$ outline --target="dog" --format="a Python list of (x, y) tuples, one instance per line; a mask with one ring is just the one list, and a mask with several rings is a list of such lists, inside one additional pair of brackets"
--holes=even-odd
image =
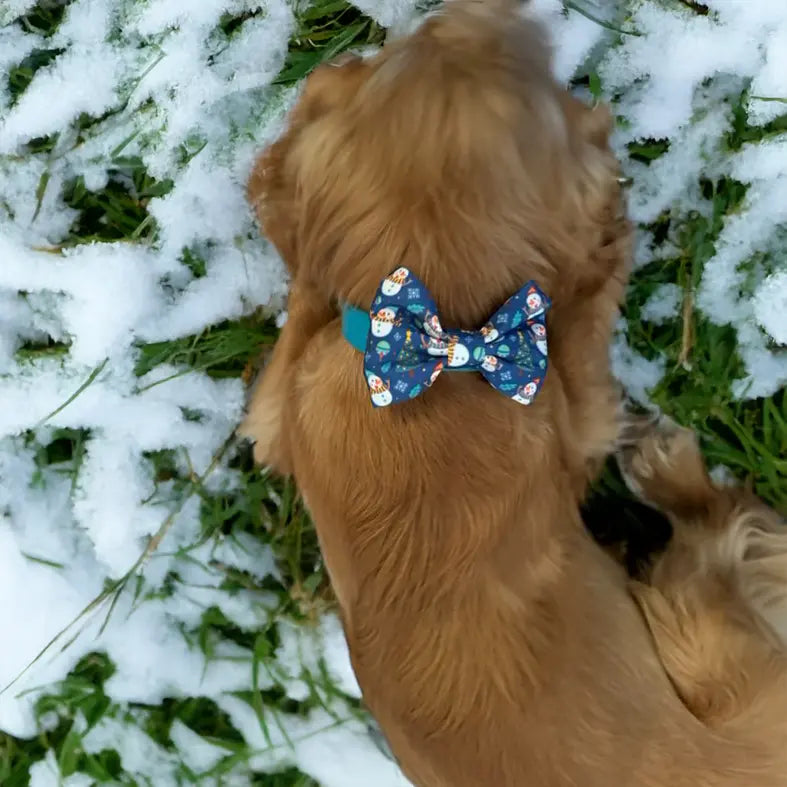
[(784, 709), (778, 703), (785, 698), (787, 622), (787, 530), (784, 519), (743, 486), (714, 484), (706, 470), (695, 434), (663, 416), (654, 425), (646, 418), (631, 418), (619, 441), (618, 464), (631, 490), (645, 502), (668, 516), (674, 533), (663, 554), (640, 570), (629, 588), (642, 610), (661, 660), (681, 698), (694, 714), (712, 728), (748, 723), (765, 724), (764, 712), (773, 715), (762, 735), (784, 727)]
[[(738, 598), (729, 582), (714, 597), (701, 577), (692, 577), (692, 607), (681, 617), (682, 571), (707, 572), (723, 557), (728, 578), (739, 572), (743, 554), (718, 549), (693, 562), (685, 551), (700, 553), (712, 523), (690, 525), (644, 580), (632, 585), (623, 568), (600, 549), (583, 528), (578, 507), (605, 458), (620, 441), (620, 397), (609, 370), (608, 345), (627, 277), (631, 243), (615, 159), (608, 146), (612, 117), (603, 107), (589, 108), (554, 82), (544, 32), (509, 0), (452, 0), (410, 35), (393, 41), (372, 57), (344, 56), (310, 74), (283, 135), (257, 159), (247, 191), (265, 234), (277, 248), (291, 273), (288, 317), (239, 432), (253, 439), (256, 460), (294, 478), (315, 523), (363, 696), (407, 777), (418, 787), (722, 787), (787, 785), (787, 719), (782, 652), (752, 605), (764, 600)], [(446, 372), (439, 357), (424, 390), (412, 399), (382, 407), (390, 399), (384, 379), (366, 374), (367, 357), (342, 337), (342, 311), (347, 304), (369, 311), (385, 280), (400, 269), (417, 276), (436, 304), (440, 321), (424, 326), (427, 346), (440, 354), (439, 325), (489, 339), (488, 318), (531, 279), (548, 297), (548, 370), (536, 396), (505, 396), (483, 375)], [(630, 442), (628, 474), (660, 504), (672, 505), (656, 494), (683, 474), (671, 458), (658, 469), (640, 442)], [(714, 609), (716, 626), (701, 619), (704, 609)], [(740, 626), (724, 619), (734, 607)]]

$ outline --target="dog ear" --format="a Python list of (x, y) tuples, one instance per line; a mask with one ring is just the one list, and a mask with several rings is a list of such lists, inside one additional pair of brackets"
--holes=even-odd
[(614, 119), (610, 110), (606, 104), (600, 103), (590, 106), (576, 98), (568, 92), (561, 91), (559, 98), (568, 125), (576, 131), (577, 138), (586, 144), (605, 150), (609, 147), (609, 140), (613, 127)]
[(575, 271), (574, 294), (583, 297), (591, 296), (619, 271), (622, 259), (628, 259), (631, 236), (631, 228), (625, 216), (624, 201), (619, 177), (620, 171), (619, 163), (610, 148), (609, 141), (614, 122), (613, 115), (605, 105), (588, 106), (566, 93), (563, 99), (563, 107), (573, 139), (573, 152), (570, 179), (576, 184), (568, 192), (573, 199), (576, 215), (583, 216), (588, 231), (596, 235), (597, 241), (586, 265)]
[(360, 83), (367, 67), (362, 58), (346, 53), (317, 68), (307, 77), (300, 97), (290, 114), (287, 129), (281, 137), (270, 145), (257, 159), (247, 185), (247, 198), (254, 210), (264, 232), (277, 248), (292, 275), (299, 268), (298, 256), (298, 185), (297, 164), (292, 157), (296, 154), (302, 132), (332, 109), (343, 106)]
[(288, 426), (296, 416), (292, 409), (294, 371), (309, 343), (320, 330), (336, 318), (336, 311), (320, 289), (303, 283), (299, 275), (291, 285), (288, 303), (288, 316), (260, 379), (252, 392), (246, 415), (238, 430), (239, 436), (250, 438), (254, 443), (254, 457), (258, 463), (270, 467), (283, 476), (293, 473)]
[(619, 164), (609, 147), (609, 139), (612, 127), (612, 115), (606, 106), (600, 105), (592, 108), (578, 102), (581, 109), (574, 119), (576, 132), (577, 154), (579, 166), (577, 172), (580, 182), (580, 192), (588, 215), (594, 220), (610, 220), (609, 211), (615, 212), (620, 210)]
[(580, 132), (589, 143), (603, 149), (608, 147), (609, 141), (613, 126), (613, 115), (606, 104), (597, 104), (592, 107), (583, 107), (584, 111), (581, 116), (579, 126)]
[(305, 81), (295, 113), (301, 120), (310, 121), (315, 119), (325, 112), (333, 108), (342, 106), (362, 82), (368, 66), (362, 57), (352, 53), (343, 53), (319, 66), (309, 74)]

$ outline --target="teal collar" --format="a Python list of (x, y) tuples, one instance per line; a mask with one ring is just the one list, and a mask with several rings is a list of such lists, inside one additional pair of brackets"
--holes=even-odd
[(370, 316), (368, 311), (346, 304), (342, 304), (342, 332), (345, 339), (349, 344), (362, 353), (366, 352), (367, 337), (370, 330)]

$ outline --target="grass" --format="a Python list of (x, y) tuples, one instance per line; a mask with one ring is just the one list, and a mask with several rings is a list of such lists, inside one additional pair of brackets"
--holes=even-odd
[(250, 380), (261, 349), (275, 341), (276, 331), (272, 320), (262, 312), (250, 317), (211, 326), (198, 334), (171, 341), (140, 345), (135, 372), (141, 377), (162, 364), (179, 367), (179, 371), (150, 383), (140, 383), (140, 390), (144, 390), (179, 375), (202, 371), (215, 378), (242, 376)]
[[(661, 241), (669, 240), (677, 251), (670, 258), (646, 265), (634, 272), (624, 313), (630, 344), (645, 357), (666, 359), (666, 373), (651, 397), (661, 408), (698, 432), (710, 462), (725, 465), (781, 511), (787, 512), (787, 396), (782, 392), (765, 400), (741, 401), (732, 395), (731, 381), (743, 374), (733, 329), (712, 324), (693, 305), (700, 278), (727, 218), (738, 210), (747, 192), (744, 184), (726, 179), (699, 183), (707, 209), (696, 214), (668, 213), (650, 228)], [(199, 499), (202, 544), (216, 538), (252, 538), (273, 548), (281, 576), (262, 580), (215, 560), (209, 568), (222, 573), (222, 588), (230, 593), (247, 590), (275, 597), (266, 625), (257, 630), (242, 630), (215, 607), (205, 609), (197, 626), (182, 635), (210, 660), (218, 658), (218, 643), (232, 642), (254, 654), (249, 689), (237, 695), (251, 706), (268, 738), (281, 714), (303, 714), (316, 707), (328, 708), (335, 691), (322, 667), (308, 677), (308, 696), (296, 703), (281, 690), (275, 653), (280, 640), (277, 620), (313, 621), (332, 603), (313, 527), (292, 485), (272, 478), (253, 466), (247, 447), (227, 446), (228, 465), (238, 473), (240, 483), (231, 491), (216, 492), (188, 470), (188, 457), (173, 451), (150, 452), (146, 457), (156, 487), (149, 501)], [(115, 668), (103, 652), (87, 654), (58, 684), (49, 686), (35, 705), (42, 731), (29, 741), (0, 733), (0, 783), (5, 787), (27, 787), (32, 764), (52, 752), (63, 776), (83, 771), (98, 784), (139, 784), (123, 770), (117, 750), (88, 753), (83, 744), (85, 730), (105, 718), (128, 719), (142, 728), (165, 752), (175, 750), (170, 731), (178, 720), (225, 751), (211, 777), (216, 784), (254, 755), (229, 716), (206, 697), (168, 698), (158, 705), (117, 706), (103, 689)], [(147, 209), (150, 199), (167, 194), (173, 183), (152, 178), (139, 158), (125, 155), (121, 145), (106, 162), (108, 177), (105, 187), (91, 191), (79, 177), (67, 182), (63, 199), (77, 214), (62, 246), (108, 241), (154, 243), (159, 229)], [(249, 383), (256, 370), (261, 349), (275, 342), (276, 329), (269, 315), (263, 312), (211, 326), (191, 337), (139, 345), (136, 366), (140, 392), (172, 378), (201, 372), (216, 378), (240, 378)], [(280, 85), (294, 85), (322, 62), (346, 49), (380, 44), (385, 31), (343, 0), (320, 0), (300, 6), (286, 61), (276, 81)], [(641, 554), (669, 537), (669, 529), (632, 501), (611, 465), (596, 489), (588, 509), (596, 537), (608, 544), (626, 539), (633, 544), (625, 555), (632, 566)], [(60, 53), (46, 42), (58, 28), (69, 0), (43, 0), (14, 24), (43, 35), (43, 45), (9, 70), (7, 86), (13, 102), (18, 100), (35, 76)], [(41, 442), (32, 431), (24, 439), (36, 448), (36, 484), (46, 484), (52, 472), (77, 480), (90, 435), (86, 430), (58, 429)], [(732, 152), (746, 143), (787, 133), (787, 114), (761, 127), (750, 125), (741, 95), (727, 142)], [(677, 283), (683, 294), (682, 312), (667, 323), (653, 324), (642, 319), (642, 308), (658, 286)], [(275, 773), (249, 773), (253, 783), (267, 787), (315, 787), (314, 780), (292, 768)], [(64, 356), (68, 344), (50, 340), (21, 346), (16, 355), (22, 363)], [(669, 140), (643, 139), (628, 146), (631, 161), (654, 162), (669, 149)], [(205, 275), (207, 266), (198, 249), (184, 247), (179, 260), (195, 279)], [(219, 29), (229, 40), (255, 12), (220, 18)], [(57, 135), (29, 143), (28, 155), (50, 155), (58, 142)], [(184, 578), (172, 572), (156, 592), (162, 597), (186, 586)], [(184, 784), (206, 783), (185, 764), (179, 776)], [(707, 14), (707, 7), (691, 0), (679, 1), (693, 12)], [(608, 527), (613, 509), (617, 521), (624, 519), (625, 533)], [(40, 204), (49, 182), (43, 176), (36, 195)], [(602, 93), (596, 76), (587, 79), (593, 94)], [(81, 124), (86, 133), (99, 119), (83, 117)], [(595, 18), (594, 7), (572, 2), (590, 17)], [(202, 415), (196, 410), (183, 415), (197, 422)], [(360, 714), (358, 706), (347, 703), (348, 715)], [(186, 158), (199, 152), (199, 144), (183, 153)], [(168, 369), (163, 379), (154, 376), (160, 366)], [(620, 35), (637, 32), (611, 26)], [(101, 366), (83, 383), (90, 386)]]
[(294, 84), (309, 74), (315, 67), (347, 49), (381, 44), (384, 38), (384, 29), (343, 0), (322, 0), (301, 10), (297, 17), (296, 30), (291, 40), (286, 63), (275, 81), (279, 84)]
[[(647, 359), (663, 358), (667, 364), (661, 382), (649, 392), (652, 403), (698, 434), (708, 463), (725, 467), (741, 480), (752, 484), (754, 491), (781, 513), (787, 516), (787, 396), (783, 390), (768, 398), (743, 400), (733, 395), (732, 382), (744, 376), (745, 369), (737, 348), (735, 329), (715, 324), (695, 308), (695, 298), (706, 263), (715, 253), (717, 240), (727, 218), (735, 214), (745, 199), (747, 185), (726, 177), (715, 181), (703, 180), (698, 184), (706, 209), (686, 215), (678, 212), (663, 214), (649, 229), (658, 243), (670, 241), (676, 250), (674, 256), (662, 257), (633, 271), (623, 312), (629, 345)], [(598, 541), (617, 548), (633, 572), (640, 561), (665, 544), (671, 532), (666, 521), (635, 502), (611, 461), (586, 505), (586, 519)], [(787, 113), (762, 126), (750, 125), (744, 106), (748, 97), (744, 92), (732, 108), (732, 127), (725, 142), (732, 153), (747, 143), (770, 139), (787, 133)], [(680, 313), (671, 320), (656, 324), (643, 319), (642, 310), (657, 288), (665, 284), (677, 284), (683, 294)], [(629, 159), (648, 165), (669, 150), (669, 140), (644, 139), (628, 146)], [(707, 9), (697, 7), (697, 13), (707, 13)]]
[[(744, 401), (732, 395), (732, 382), (744, 376), (744, 365), (738, 353), (734, 328), (716, 325), (696, 309), (694, 302), (706, 262), (715, 254), (717, 240), (727, 217), (735, 214), (746, 197), (746, 184), (726, 178), (715, 181), (704, 180), (698, 183), (706, 208), (688, 215), (663, 215), (651, 228), (656, 238), (672, 241), (678, 253), (643, 266), (632, 275), (625, 311), (629, 344), (646, 358), (665, 358), (667, 372), (650, 395), (655, 404), (700, 435), (709, 463), (725, 465), (741, 478), (752, 482), (757, 493), (780, 511), (787, 514), (787, 459), (787, 398), (783, 390), (771, 397)], [(732, 109), (734, 123), (726, 142), (732, 152), (746, 143), (770, 138), (787, 132), (787, 114), (761, 127), (750, 125), (744, 112), (745, 93)], [(673, 320), (657, 325), (642, 319), (642, 308), (657, 287), (666, 283), (677, 284), (683, 293), (682, 312)], [(647, 140), (628, 152), (634, 160), (653, 160), (667, 150), (663, 140)]]
[[(302, 714), (315, 707), (331, 708), (325, 699), (337, 695), (323, 667), (309, 678), (308, 698), (299, 702), (291, 701), (278, 686), (274, 653), (278, 643), (276, 620), (282, 617), (307, 623), (332, 604), (314, 530), (291, 483), (273, 479), (253, 465), (248, 447), (232, 447), (229, 466), (240, 473), (241, 483), (235, 491), (215, 493), (181, 470), (182, 462), (169, 451), (147, 455), (157, 487), (150, 502), (196, 495), (200, 501), (202, 528), (199, 543), (218, 537), (238, 538), (242, 533), (271, 545), (278, 560), (280, 580), (260, 580), (216, 561), (211, 567), (224, 575), (221, 587), (229, 593), (241, 589), (272, 594), (279, 600), (270, 613), (270, 625), (259, 631), (242, 631), (213, 606), (204, 611), (199, 626), (183, 635), (211, 661), (220, 642), (233, 642), (253, 652), (253, 677), (248, 691), (239, 695), (254, 708), (264, 729), (277, 724), (277, 714)], [(0, 733), (0, 783), (6, 787), (28, 786), (31, 766), (51, 751), (64, 777), (82, 771), (98, 783), (138, 784), (123, 769), (116, 750), (87, 753), (82, 744), (85, 720), (89, 728), (105, 717), (120, 718), (128, 712), (165, 751), (174, 749), (169, 733), (176, 719), (226, 751), (210, 778), (217, 784), (254, 755), (228, 717), (209, 698), (171, 698), (156, 706), (121, 707), (111, 702), (102, 687), (114, 669), (104, 653), (88, 654), (59, 684), (49, 687), (35, 707), (43, 729), (34, 739), (24, 740)], [(173, 183), (151, 178), (140, 159), (125, 156), (120, 148), (107, 163), (108, 184), (92, 192), (79, 177), (66, 184), (63, 201), (78, 213), (64, 242), (48, 251), (85, 243), (112, 241), (151, 243), (158, 229), (147, 209), (149, 199), (167, 194)], [(136, 370), (142, 391), (174, 377), (201, 372), (217, 378), (240, 377), (249, 383), (255, 372), (261, 349), (275, 341), (276, 331), (270, 316), (262, 313), (214, 325), (193, 336), (138, 346)], [(347, 3), (323, 0), (301, 10), (286, 61), (276, 83), (293, 85), (323, 61), (348, 48), (381, 43), (384, 31)], [(36, 447), (37, 472), (33, 484), (45, 484), (50, 470), (76, 481), (89, 434), (82, 430), (55, 430), (42, 445), (31, 432), (26, 439)], [(38, 69), (46, 67), (61, 51), (47, 48), (35, 51), (9, 71), (8, 86), (14, 103), (24, 93)], [(16, 23), (48, 38), (56, 31), (68, 2), (42, 1)], [(268, 787), (317, 787), (311, 778), (291, 767), (275, 773), (250, 773), (253, 784)], [(22, 363), (63, 356), (69, 345), (51, 340), (21, 346), (16, 355)], [(181, 262), (196, 279), (205, 275), (206, 269), (198, 249), (182, 250)], [(58, 136), (37, 139), (27, 147), (29, 155), (50, 155)], [(231, 37), (249, 15), (221, 19), (223, 33)], [(180, 576), (169, 575), (158, 592), (166, 594), (184, 583)], [(183, 767), (182, 784), (203, 783), (205, 779)], [(163, 365), (177, 370), (160, 379), (144, 377)], [(351, 718), (361, 713), (356, 704), (342, 700)], [(42, 178), (37, 196), (40, 203), (48, 182)], [(83, 118), (85, 131), (98, 119)], [(99, 368), (85, 382), (84, 388), (94, 380)], [(184, 414), (199, 421), (199, 412)]]

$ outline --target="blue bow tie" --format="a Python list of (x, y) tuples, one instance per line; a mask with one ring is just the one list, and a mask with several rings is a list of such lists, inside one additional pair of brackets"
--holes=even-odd
[(368, 313), (353, 307), (345, 307), (343, 314), (344, 335), (352, 345), (364, 352), (364, 371), (373, 404), (380, 407), (414, 398), (428, 388), (443, 370), (480, 372), (495, 389), (521, 404), (529, 405), (541, 388), (547, 368), (547, 341), (545, 315), (552, 302), (534, 282), (528, 282), (497, 311), (480, 331), (445, 331), (441, 325), (433, 299), (423, 284), (406, 268), (400, 266), (383, 281)]

